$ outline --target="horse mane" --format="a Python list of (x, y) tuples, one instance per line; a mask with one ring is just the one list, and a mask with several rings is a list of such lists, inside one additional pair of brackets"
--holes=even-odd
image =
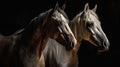
[(76, 19), (82, 15), (83, 11), (81, 11), (77, 14), (75, 15), (77, 16), (73, 17), (73, 19), (69, 22), (72, 22), (76, 20)]
[(41, 13), (37, 16), (32, 19), (27, 26), (15, 32), (14, 35), (18, 35), (25, 32), (26, 31), (28, 31), (32, 29), (34, 30), (39, 24), (42, 25), (44, 20), (44, 19), (51, 10), (52, 9), (50, 9), (46, 11)]
[[(25, 32), (26, 31), (28, 31), (32, 29), (34, 30), (38, 25), (42, 25), (45, 17), (53, 10), (51, 9), (50, 9), (46, 11), (41, 13), (30, 21), (28, 25), (26, 27), (15, 32), (14, 35), (18, 35)], [(67, 20), (68, 18), (68, 17), (65, 12), (61, 9), (59, 7), (58, 12), (60, 12)]]

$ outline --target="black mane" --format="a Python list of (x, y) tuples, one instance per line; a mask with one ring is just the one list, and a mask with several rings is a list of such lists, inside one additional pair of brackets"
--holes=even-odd
[[(16, 35), (23, 33), (28, 32), (32, 30), (37, 29), (35, 28), (39, 26), (37, 25), (42, 25), (44, 20), (44, 17), (45, 19), (47, 15), (48, 17), (48, 14), (53, 10), (51, 9), (50, 9), (46, 11), (41, 13), (37, 16), (32, 19), (26, 27), (20, 30), (19, 30), (13, 34), (18, 34)], [(61, 9), (59, 8), (58, 10), (57, 8), (58, 12), (60, 12), (67, 20), (68, 18), (68, 17), (65, 12)]]
[(27, 31), (28, 33), (28, 31), (36, 29), (37, 26), (38, 28), (38, 25), (42, 25), (43, 22), (45, 17), (46, 17), (49, 12), (50, 14), (51, 9), (46, 11), (42, 13), (41, 13), (37, 16), (32, 19), (27, 26), (22, 29), (21, 29), (14, 33), (15, 34), (17, 35), (23, 33)]

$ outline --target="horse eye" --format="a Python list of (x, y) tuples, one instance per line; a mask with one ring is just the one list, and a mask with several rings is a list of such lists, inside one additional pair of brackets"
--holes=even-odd
[(92, 27), (94, 24), (91, 22), (87, 22), (87, 26), (90, 27)]

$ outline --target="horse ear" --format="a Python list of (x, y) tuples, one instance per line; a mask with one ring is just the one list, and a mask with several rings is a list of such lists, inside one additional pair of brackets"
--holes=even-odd
[(59, 7), (58, 1), (54, 7), (51, 12), (54, 13)]
[(84, 8), (84, 12), (87, 12), (89, 9), (89, 5), (90, 4), (86, 3)]
[(94, 8), (92, 9), (95, 13), (97, 9), (97, 3)]
[(50, 16), (52, 16), (52, 15), (59, 7), (58, 1), (50, 13)]
[(61, 8), (63, 9), (61, 10), (65, 10), (66, 6), (66, 4), (64, 3)]
[(59, 3), (57, 2), (54, 8), (54, 10), (57, 10), (59, 7)]

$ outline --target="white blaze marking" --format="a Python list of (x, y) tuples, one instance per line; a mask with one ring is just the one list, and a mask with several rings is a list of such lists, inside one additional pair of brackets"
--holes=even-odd
[(64, 22), (67, 28), (67, 30), (71, 35), (72, 33), (73, 38), (74, 36), (67, 22), (68, 22), (62, 14), (60, 14), (62, 19)]
[(62, 19), (63, 20), (65, 21), (63, 22), (67, 22), (67, 21), (63, 15), (61, 13), (60, 15)]

